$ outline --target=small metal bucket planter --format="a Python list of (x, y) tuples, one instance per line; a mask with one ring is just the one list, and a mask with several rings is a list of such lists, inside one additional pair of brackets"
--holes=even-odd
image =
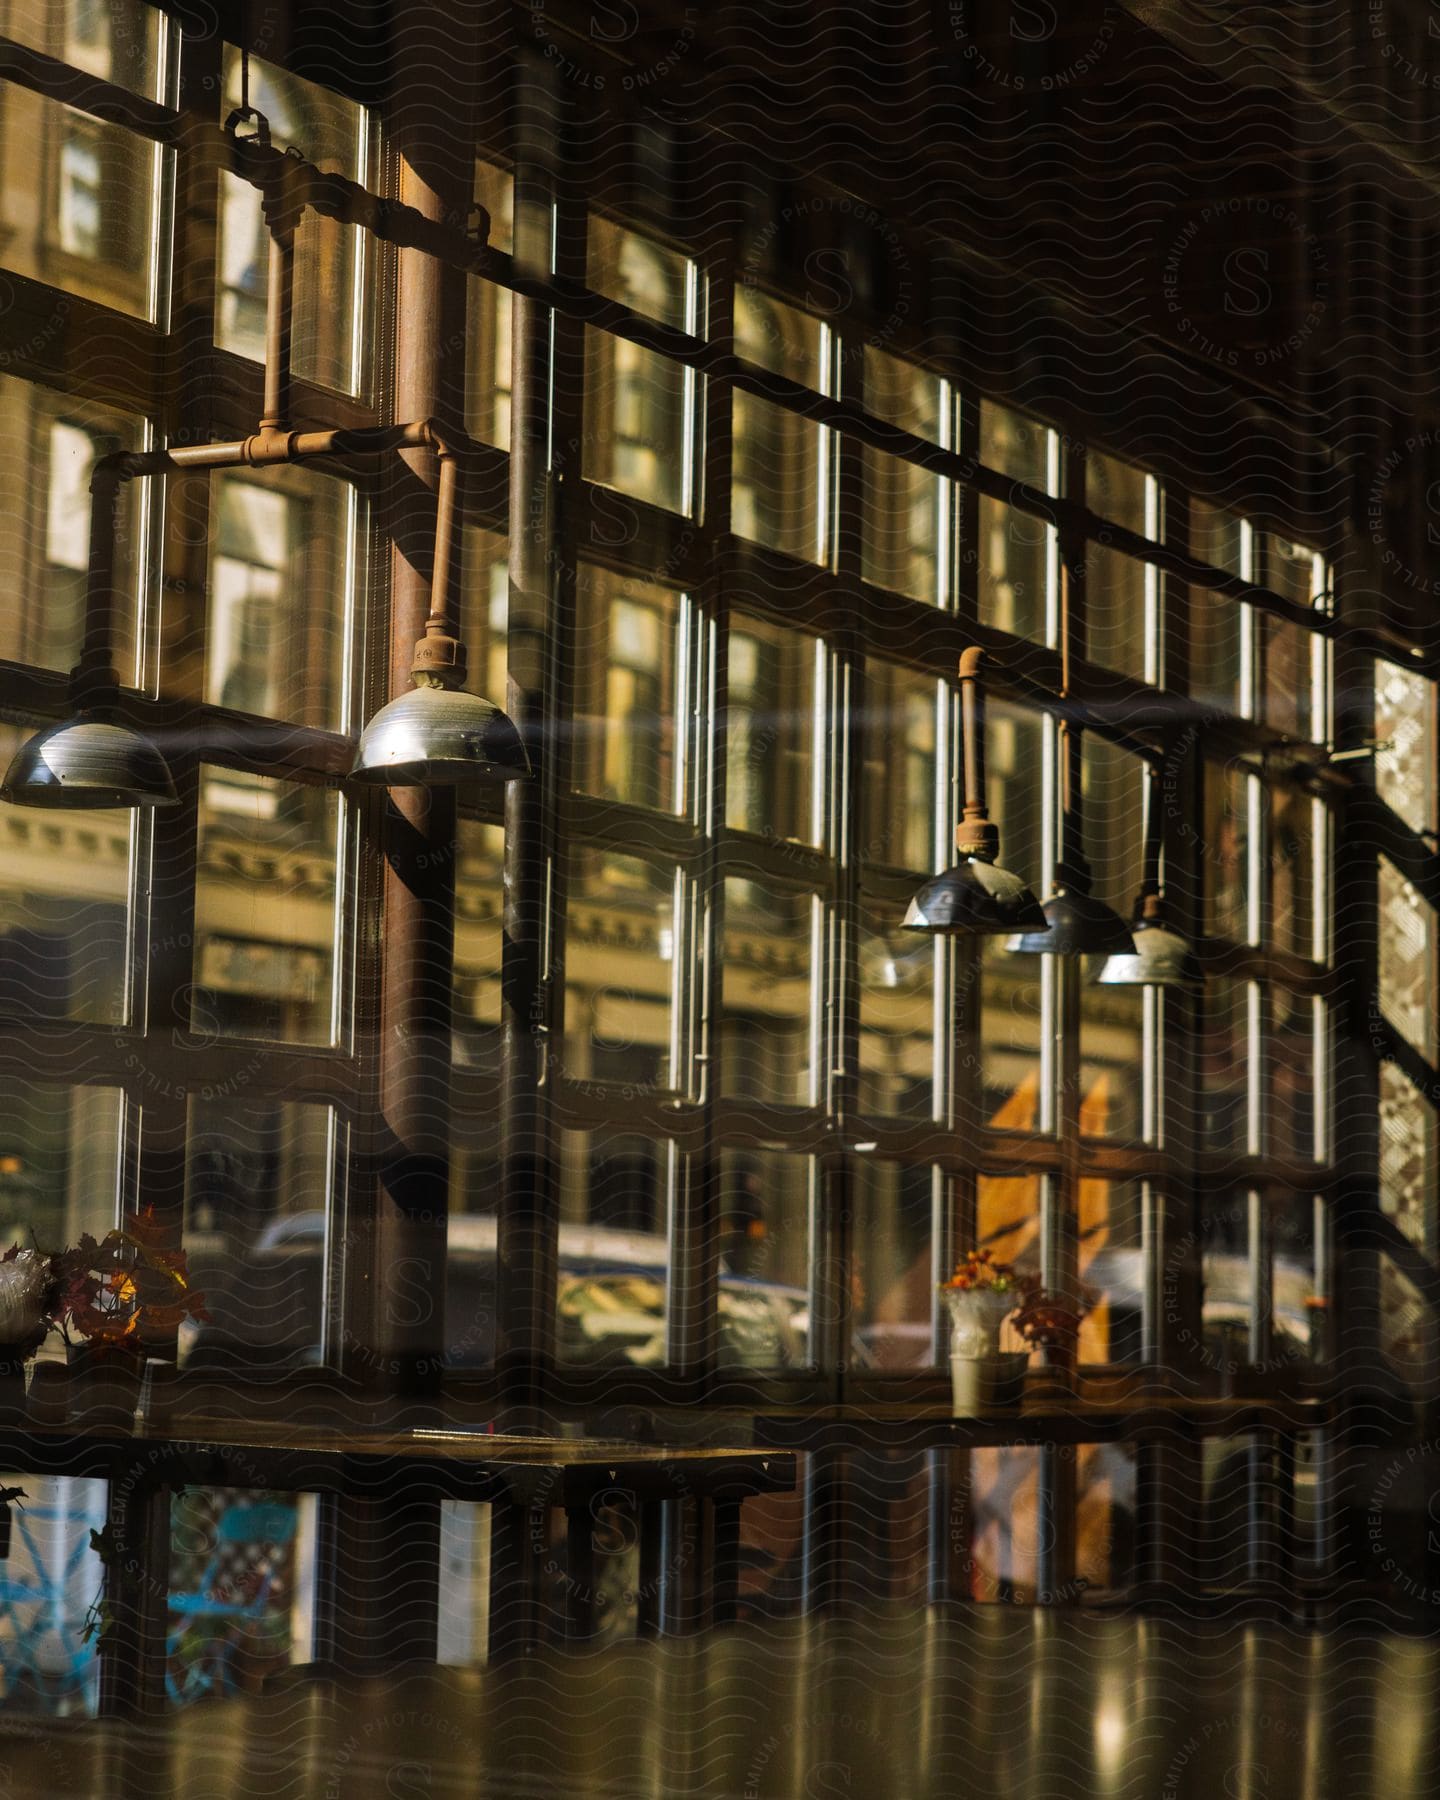
[(1014, 1289), (1002, 1291), (984, 1287), (945, 1293), (951, 1319), (950, 1356), (953, 1404), (957, 1417), (985, 1409), (1018, 1405), (1023, 1396), (1028, 1352), (1005, 1352), (1000, 1349), (1000, 1330), (1016, 1308), (1019, 1297)]

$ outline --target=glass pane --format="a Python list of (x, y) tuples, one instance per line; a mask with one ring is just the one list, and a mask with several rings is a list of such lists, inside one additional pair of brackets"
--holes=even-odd
[(1323, 558), (1308, 547), (1269, 533), (1256, 533), (1255, 552), (1259, 580), (1267, 588), (1301, 606), (1308, 607), (1325, 603), (1326, 571)]
[(982, 494), (978, 503), (979, 561), (978, 574), (979, 617), (983, 624), (1038, 642), (1047, 641), (1049, 576), (1055, 532), (1044, 521)]
[(86, 1231), (99, 1238), (118, 1220), (123, 1095), (117, 1087), (65, 1087), (10, 1075), (0, 1109), (0, 1255), (14, 1243), (56, 1250), (75, 1243)]
[(1202, 1002), (1198, 1053), (1203, 1139), (1213, 1148), (1245, 1153), (1249, 1142), (1249, 991), (1246, 982), (1214, 977), (1207, 982)]
[[(474, 276), (467, 287), (466, 431), (481, 441), (508, 450), (510, 440), (512, 364), (512, 298), (508, 290)], [(474, 199), (486, 208), (490, 218), (489, 244), (509, 254), (513, 248), (513, 178), (490, 164), (476, 163)]]
[(498, 1079), (502, 1069), (502, 1016), (500, 983), (503, 940), (503, 871), (504, 831), (498, 826), (461, 818), (457, 827), (457, 855), (452, 1029), (456, 1061), (482, 1070)]
[[(1043, 959), (1007, 954), (1002, 938), (988, 937), (981, 940), (983, 1107), (982, 1123), (998, 1129), (1032, 1132), (1041, 1130), (1040, 1050)], [(988, 708), (987, 784), (991, 815), (1001, 831), (1000, 864), (1025, 878), (1037, 898), (1043, 894), (1045, 725), (1038, 715), (1010, 705), (993, 703)], [(963, 1106), (974, 1084), (961, 1080), (956, 1100)]]
[(1378, 899), (1380, 935), (1379, 984), (1381, 1012), (1390, 1024), (1420, 1056), (1433, 1065), (1437, 1059), (1436, 970), (1436, 918), (1434, 910), (1386, 858), (1380, 858)]
[(195, 1285), (205, 1293), (209, 1322), (184, 1322), (178, 1346), (183, 1367), (207, 1373), (311, 1366), (322, 1360), (327, 1198), (332, 1189), (334, 1116), (329, 1107), (239, 1096), (232, 1092), (190, 1098), (188, 1120), (184, 1246)]
[(933, 1367), (931, 1323), (935, 1276), (932, 1268), (933, 1174), (930, 1165), (904, 1166), (865, 1155), (853, 1159), (854, 1327), (862, 1354), (859, 1366), (887, 1370)]
[(1310, 633), (1286, 621), (1261, 616), (1260, 629), (1264, 671), (1263, 717), (1266, 723), (1294, 738), (1317, 742), (1325, 736), (1323, 713), (1316, 707), (1315, 662), (1319, 641)]
[[(942, 537), (949, 515), (951, 485), (913, 464), (869, 447), (864, 447), (865, 486), (862, 525), (862, 577), (866, 581), (929, 603), (942, 603), (944, 596)], [(939, 445), (948, 441), (943, 414), (946, 403), (944, 384), (930, 372), (914, 367), (873, 346), (865, 349), (864, 406), (873, 415)]]
[(201, 770), (191, 1029), (199, 1034), (317, 1044), (334, 1042), (334, 1011), (337, 855), (340, 797), (332, 791), (205, 765)]
[(1051, 479), (1052, 434), (1047, 426), (983, 397), (980, 403), (980, 431), (979, 460), (985, 466), (1046, 493), (1054, 490)]
[(1387, 662), (1377, 660), (1375, 678), (1375, 734), (1380, 743), (1390, 743), (1393, 747), (1376, 753), (1375, 778), (1380, 796), (1414, 832), (1432, 832), (1436, 824), (1436, 695), (1434, 682)]
[(1238, 576), (1245, 575), (1246, 531), (1241, 518), (1193, 497), (1190, 502), (1190, 551), (1194, 559)]
[[(143, 448), (144, 428), (139, 419), (0, 374), (0, 483), (11, 501), (0, 511), (0, 577), (7, 600), (0, 612), (0, 657), (66, 671), (78, 658), (82, 642), (90, 521), (89, 480), (96, 455)], [(115, 668), (127, 686), (136, 684), (136, 624), (142, 587), (145, 510), (149, 502), (149, 481), (128, 482), (121, 504), (110, 629)]]
[(1380, 1065), (1380, 1202), (1383, 1211), (1418, 1249), (1428, 1254), (1436, 1236), (1437, 1221), (1435, 1185), (1437, 1126), (1435, 1108), (1403, 1071), (1389, 1061)]
[(1249, 940), (1248, 817), (1248, 777), (1233, 765), (1221, 766), (1206, 763), (1204, 770), (1204, 819), (1200, 847), (1203, 858), (1204, 921), (1206, 932), (1240, 944)]
[(1326, 1308), (1319, 1303), (1320, 1276), (1316, 1257), (1316, 1221), (1323, 1204), (1310, 1194), (1277, 1197), (1268, 1203), (1272, 1253), (1271, 1276), (1271, 1333), (1273, 1361), (1290, 1366), (1326, 1359)]
[[(82, 1021), (116, 1026), (126, 1022), (129, 937), (130, 861), (137, 814), (132, 809), (51, 812), (8, 807), (4, 809), (5, 854), (0, 863), (0, 1017)], [(0, 726), (0, 765), (7, 766), (30, 733), (14, 726)]]
[[(22, 1487), (28, 1497), (12, 1511), (12, 1544), (0, 1582), (0, 1664), (4, 1710), (13, 1718), (94, 1716), (99, 1700), (99, 1668), (95, 1638), (85, 1639), (88, 1616), (98, 1588), (98, 1565), (90, 1539), (106, 1525), (108, 1483), (102, 1480), (38, 1475), (31, 1471), (0, 1471), (0, 1486)], [(69, 1763), (47, 1731), (14, 1729), (7, 1730), (7, 1775), (14, 1767), (18, 1790), (20, 1755), (44, 1742), (48, 1753), (37, 1757), (42, 1792), (72, 1785), (60, 1772)]]
[[(363, 385), (365, 320), (357, 301), (363, 232), (307, 210), (295, 236), (295, 299), (293, 325), (293, 371), (298, 378), (346, 393), (357, 393)], [(367, 128), (364, 108), (348, 98), (252, 56), (249, 60), (250, 101), (268, 117), (276, 143), (299, 146), (308, 162), (362, 183), (367, 175)], [(235, 175), (221, 174), (215, 341), (220, 347), (256, 361), (264, 361), (269, 235), (263, 220), (259, 190)], [(225, 112), (241, 103), (241, 58), (234, 46), (225, 47)]]
[[(994, 1260), (1015, 1264), (1021, 1271), (1038, 1275), (1040, 1264), (1042, 1177), (1030, 1175), (981, 1175), (976, 1178), (976, 1248), (990, 1251)], [(956, 1249), (962, 1257), (971, 1246), (959, 1243)]]
[(718, 1022), (721, 1091), (771, 1104), (806, 1104), (812, 1099), (811, 990), (814, 933), (818, 928), (819, 903), (812, 895), (775, 890), (749, 878), (729, 878), (724, 885), (724, 922), (721, 1014)]
[(507, 703), (508, 675), (507, 637), (509, 588), (508, 573), (508, 544), (504, 535), (468, 525), (462, 532), (462, 591), (464, 595), (464, 637), (468, 648), (465, 690), (490, 699), (503, 708)]
[(670, 1014), (677, 880), (674, 869), (641, 858), (593, 848), (578, 848), (572, 857), (574, 873), (567, 906), (565, 981), (565, 1042), (561, 1072), (573, 1078), (618, 1082), (645, 1093), (670, 1087)]
[(296, 467), (268, 472), (218, 475), (214, 480), (205, 693), (208, 702), (245, 712), (333, 730), (344, 730), (343, 703), (354, 572), (353, 488), (347, 483)]
[(682, 810), (683, 796), (676, 791), (675, 720), (676, 639), (681, 597), (674, 591), (582, 563), (577, 584), (579, 651), (576, 662), (575, 731), (576, 786), (606, 798), (671, 812)]
[(981, 1602), (1019, 1604), (1033, 1599), (1036, 1584), (1040, 1450), (1031, 1448), (981, 1449), (970, 1454), (971, 1570), (971, 1598)]
[(862, 859), (927, 874), (936, 869), (937, 743), (939, 685), (934, 678), (870, 659), (865, 664), (865, 750)]
[(1141, 681), (1147, 679), (1147, 635), (1150, 629), (1147, 593), (1153, 592), (1158, 578), (1151, 566), (1092, 542), (1086, 546), (1086, 651), (1092, 661)]
[[(733, 397), (732, 531), (797, 559), (822, 562), (826, 556), (821, 489), (827, 435), (820, 426), (750, 394), (736, 391)], [(735, 351), (740, 357), (819, 390), (823, 388), (822, 329), (820, 321), (744, 285), (735, 293)]]
[(561, 1216), (557, 1305), (558, 1355), (563, 1362), (588, 1366), (658, 1366), (664, 1363), (668, 1282), (668, 1175), (672, 1151), (667, 1144), (616, 1130), (561, 1132)]
[(1249, 627), (1249, 611), (1235, 602), (1200, 588), (1190, 589), (1189, 625), (1190, 633), (1190, 694), (1199, 702), (1237, 715), (1241, 712), (1244, 636)]
[[(684, 367), (642, 347), (590, 327), (586, 333), (585, 439), (582, 462), (583, 476), (673, 511), (689, 511), (689, 448), (692, 376)], [(692, 326), (693, 265), (684, 257), (598, 216), (590, 220), (587, 275), (591, 288), (661, 322), (683, 330)]]
[(1078, 1238), (1078, 1274), (1090, 1308), (1080, 1325), (1079, 1360), (1083, 1363), (1133, 1363), (1141, 1360), (1143, 1345), (1142, 1211), (1145, 1187), (1139, 1181), (1120, 1181), (1087, 1175), (1077, 1182)]
[(122, 86), (153, 100), (162, 100), (162, 27), (167, 41), (171, 35), (163, 12), (138, 0), (18, 0), (10, 0), (2, 15), (5, 35), (99, 79)]
[(258, 1694), (281, 1670), (311, 1658), (316, 1569), (315, 1544), (317, 1496), (264, 1490), (191, 1487), (175, 1494), (170, 1504), (169, 1608), (166, 1674), (167, 1695), (173, 1707), (226, 1694)]
[(1086, 503), (1091, 512), (1140, 535), (1158, 539), (1158, 487), (1144, 471), (1092, 448), (1086, 456)]
[(1080, 1035), (1081, 1049), (1079, 1126), (1083, 1136), (1121, 1141), (1139, 1141), (1143, 1132), (1144, 989), (1136, 987), (1099, 986), (1083, 982), (1080, 992)]
[(1408, 1385), (1427, 1391), (1433, 1383), (1437, 1357), (1435, 1320), (1425, 1297), (1407, 1273), (1389, 1256), (1381, 1252), (1379, 1260), (1380, 1310), (1380, 1348), (1396, 1375)]
[(1134, 1578), (1136, 1519), (1136, 1454), (1134, 1445), (1107, 1443), (1076, 1446), (1076, 1587), (1083, 1593), (1110, 1594), (1125, 1589)]
[(1267, 1128), (1267, 1154), (1288, 1161), (1312, 1161), (1316, 1150), (1316, 1119), (1321, 1073), (1316, 1060), (1317, 1003), (1311, 998), (1276, 989), (1270, 993), (1269, 1075), (1271, 1103)]
[(1251, 1253), (1251, 1198), (1242, 1193), (1210, 1203), (1201, 1222), (1202, 1310), (1204, 1341), (1202, 1365), (1225, 1389), (1239, 1370), (1251, 1364), (1251, 1296), (1253, 1279)]
[(1277, 948), (1310, 960), (1322, 953), (1324, 947), (1315, 940), (1317, 924), (1315, 882), (1318, 831), (1323, 832), (1325, 817), (1322, 805), (1308, 795), (1289, 789), (1276, 788), (1270, 792), (1270, 906), (1269, 941)]
[(160, 319), (163, 276), (168, 270), (168, 233), (164, 270), (156, 259), (162, 236), (161, 195), (169, 186), (173, 154), (146, 139), (9, 82), (0, 84), (0, 146), (15, 168), (26, 167), (31, 178), (9, 182), (0, 198), (0, 259), (16, 273), (148, 322)]
[(859, 950), (859, 1104), (861, 1112), (921, 1119), (932, 1117), (936, 1039), (935, 1004), (935, 947), (921, 935), (902, 929), (904, 904), (870, 902), (861, 904)]
[(816, 660), (816, 641), (755, 620), (736, 619), (729, 634), (728, 668), (726, 825), (784, 840), (812, 843), (818, 841), (813, 809)]
[(726, 1149), (720, 1154), (718, 1208), (720, 1237), (718, 1361), (722, 1369), (802, 1368), (809, 1358), (809, 1272), (811, 1264), (810, 1203), (814, 1167), (810, 1157), (773, 1151)]

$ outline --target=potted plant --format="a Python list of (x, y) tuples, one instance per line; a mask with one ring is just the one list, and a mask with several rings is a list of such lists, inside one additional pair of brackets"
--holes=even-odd
[(61, 1284), (57, 1260), (38, 1249), (14, 1244), (0, 1259), (0, 1413), (21, 1410), (25, 1397), (26, 1369), (50, 1330)]
[(1073, 1299), (1041, 1287), (1038, 1282), (1028, 1285), (1014, 1319), (1014, 1329), (1026, 1344), (1040, 1349), (1044, 1374), (1049, 1385), (1067, 1394), (1074, 1391), (1080, 1325), (1089, 1306), (1083, 1299)]
[(70, 1371), (70, 1422), (128, 1428), (133, 1424), (147, 1349), (167, 1345), (186, 1316), (204, 1320), (203, 1295), (190, 1286), (184, 1250), (167, 1247), (167, 1230), (148, 1206), (98, 1240), (88, 1234), (58, 1257), (60, 1289), (54, 1320), (65, 1340)]
[(959, 1416), (986, 1406), (1016, 1405), (1022, 1399), (1028, 1352), (1005, 1352), (1000, 1347), (1000, 1331), (1025, 1298), (1027, 1283), (1011, 1264), (995, 1261), (989, 1251), (970, 1251), (940, 1289), (951, 1315), (950, 1354), (954, 1411)]

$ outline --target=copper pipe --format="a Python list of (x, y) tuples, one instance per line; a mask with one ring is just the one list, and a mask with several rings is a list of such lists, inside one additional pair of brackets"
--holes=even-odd
[(985, 704), (983, 672), (988, 659), (983, 647), (968, 646), (958, 662), (962, 714), (963, 814), (956, 831), (956, 849), (961, 854), (992, 862), (999, 849), (999, 832), (988, 816), (985, 759)]

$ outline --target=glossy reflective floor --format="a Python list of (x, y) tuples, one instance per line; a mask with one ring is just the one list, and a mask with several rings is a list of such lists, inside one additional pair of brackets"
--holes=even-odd
[(790, 1797), (927, 1800), (976, 1794), (993, 1800), (1123, 1796), (1128, 1800), (1422, 1799), (1440, 1792), (1435, 1702), (1440, 1686), (1440, 1648), (1427, 1641), (1361, 1633), (1324, 1634), (986, 1607), (935, 1615), (798, 1622), (568, 1656), (546, 1654), (487, 1671), (440, 1671), (337, 1688), (290, 1678), (265, 1698), (205, 1703), (145, 1726), (0, 1721), (6, 1800), (55, 1795), (197, 1795), (209, 1800), (319, 1800), (323, 1796), (602, 1796), (617, 1800)]

